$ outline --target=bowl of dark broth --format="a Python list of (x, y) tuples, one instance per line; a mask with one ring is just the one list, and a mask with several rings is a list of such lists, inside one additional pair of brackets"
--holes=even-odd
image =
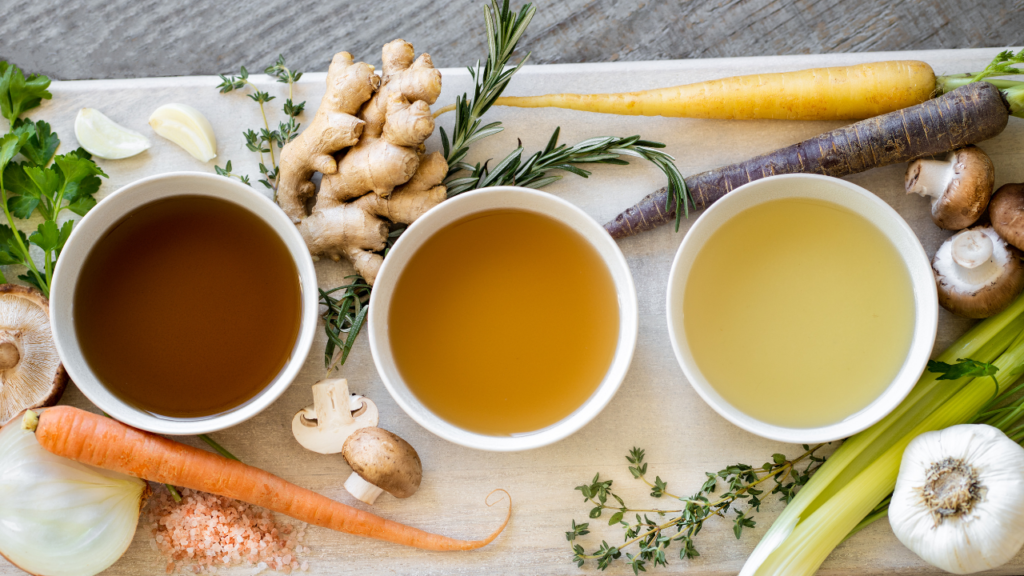
[(522, 188), (499, 187), (463, 194), (432, 210), (402, 234), (385, 261), (372, 293), (368, 329), (374, 360), (388, 390), (411, 417), (436, 435), (469, 447), (506, 451), (538, 447), (568, 436), (594, 418), (610, 400), (625, 376), (635, 345), (637, 330), (637, 303), (632, 279), (622, 253), (600, 225), (577, 207), (548, 194)]
[(89, 399), (114, 418), (139, 428), (165, 434), (196, 434), (222, 429), (250, 418), (274, 401), (291, 383), (306, 358), (316, 326), (316, 280), (310, 256), (294, 225), (271, 200), (243, 185), (222, 177), (196, 173), (176, 173), (144, 179), (123, 188), (103, 200), (76, 227), (57, 266), (51, 294), (52, 320), (57, 348), (72, 379)]

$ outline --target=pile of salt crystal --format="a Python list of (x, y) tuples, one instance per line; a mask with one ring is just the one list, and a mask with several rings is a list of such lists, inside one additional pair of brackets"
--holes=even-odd
[(309, 552), (309, 548), (302, 545), (305, 528), (301, 527), (296, 530), (289, 524), (278, 525), (267, 510), (228, 498), (185, 489), (181, 491), (182, 502), (176, 503), (165, 488), (159, 487), (147, 505), (145, 517), (146, 527), (152, 536), (151, 546), (169, 558), (165, 571), (170, 575), (179, 569), (195, 573), (215, 573), (220, 568), (245, 564), (254, 567), (253, 576), (269, 569), (288, 574), (295, 570), (308, 571), (308, 562), (300, 561), (296, 555)]

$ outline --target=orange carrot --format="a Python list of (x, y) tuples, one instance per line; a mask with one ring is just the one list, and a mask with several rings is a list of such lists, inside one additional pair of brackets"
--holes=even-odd
[(293, 484), (257, 468), (122, 424), (114, 420), (68, 406), (58, 406), (41, 411), (36, 436), (41, 446), (51, 453), (104, 469), (112, 470), (153, 482), (170, 484), (219, 495), (254, 504), (308, 523), (338, 531), (434, 551), (473, 550), (489, 544), (504, 530), (511, 514), (511, 499), (508, 514), (499, 528), (486, 538), (474, 541), (459, 540), (419, 530), (354, 508)]

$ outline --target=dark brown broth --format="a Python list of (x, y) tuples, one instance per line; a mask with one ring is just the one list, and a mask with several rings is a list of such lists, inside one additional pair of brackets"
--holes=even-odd
[(76, 287), (73, 311), (78, 342), (90, 367), (111, 392), (141, 409), (168, 417), (189, 418), (210, 416), (238, 406), (258, 394), (276, 377), (290, 356), (298, 334), (301, 302), (297, 268), (282, 240), (267, 223), (245, 208), (221, 199), (204, 196), (181, 196), (147, 204), (130, 213), (98, 241), (86, 258)]

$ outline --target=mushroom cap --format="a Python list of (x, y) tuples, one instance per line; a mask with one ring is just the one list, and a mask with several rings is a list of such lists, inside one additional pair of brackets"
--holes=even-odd
[(68, 381), (68, 376), (61, 362), (52, 337), (48, 301), (37, 289), (3, 283), (0, 287), (0, 426), (25, 409), (51, 406), (59, 402)]
[[(1020, 264), (1021, 252), (1006, 243), (991, 226), (979, 226), (959, 233), (946, 240), (936, 252), (932, 262), (940, 305), (957, 315), (969, 318), (985, 318), (993, 315), (1008, 307), (1024, 288), (1024, 265)], [(992, 255), (988, 261), (978, 267), (979, 273), (964, 275), (964, 269), (953, 259), (953, 246), (958, 237), (972, 231), (982, 232), (992, 242)], [(984, 266), (993, 267), (991, 273), (981, 274)], [(982, 278), (971, 281), (971, 275)]]
[[(989, 203), (994, 185), (994, 166), (986, 153), (975, 146), (969, 146), (950, 152), (945, 161), (949, 165), (941, 176), (926, 172), (939, 169), (934, 165), (934, 161), (918, 160), (910, 164), (905, 179), (905, 190), (933, 197), (932, 216), (934, 223), (941, 228), (949, 230), (960, 230), (973, 225), (985, 211)], [(939, 191), (936, 187), (945, 187)]]
[(342, 453), (352, 470), (365, 480), (398, 498), (407, 498), (416, 492), (422, 480), (422, 466), (418, 455), (414, 448), (402, 438), (382, 428), (374, 427), (361, 429), (350, 435), (345, 442)]
[(998, 234), (1010, 244), (1019, 249), (1024, 249), (1024, 184), (1005, 184), (998, 189), (992, 198), (989, 207), (989, 213), (992, 225)]

